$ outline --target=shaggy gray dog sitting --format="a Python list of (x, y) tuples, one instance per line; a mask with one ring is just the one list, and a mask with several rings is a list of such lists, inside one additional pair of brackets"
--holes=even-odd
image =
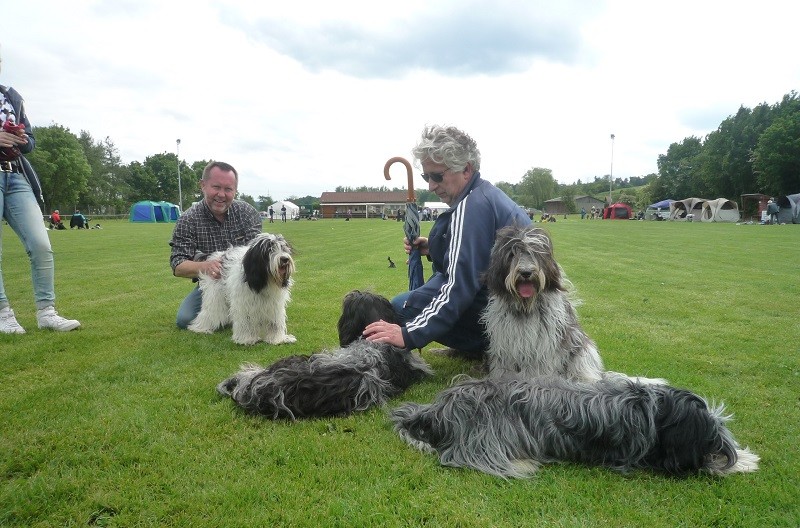
[[(579, 323), (572, 296), (574, 289), (554, 257), (551, 239), (545, 231), (533, 226), (509, 226), (498, 230), (485, 280), (490, 295), (488, 305), (482, 316), (490, 341), (486, 362), (490, 378), (514, 377), (527, 378), (552, 375), (583, 381), (596, 381), (607, 377), (627, 378), (624, 374), (606, 371), (595, 343), (585, 332)], [(635, 378), (637, 382), (667, 383), (662, 379)]]
[(265, 368), (255, 365), (244, 365), (239, 372), (219, 384), (216, 389), (221, 395), (230, 397), (245, 410), (274, 419), (287, 418), (294, 420), (301, 418), (345, 415), (380, 405), (418, 381), (434, 373), (418, 354), (388, 344), (368, 342), (361, 337), (364, 328), (370, 323), (381, 319), (391, 322), (395, 322), (395, 315), (389, 300), (374, 294), (355, 290), (344, 296), (342, 313), (338, 325), (341, 349), (309, 355), (296, 355), (283, 358)]

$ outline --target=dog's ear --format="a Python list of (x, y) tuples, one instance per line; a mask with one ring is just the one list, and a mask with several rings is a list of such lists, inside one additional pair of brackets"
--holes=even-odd
[(655, 422), (657, 442), (654, 448), (647, 456), (648, 462), (657, 468), (669, 473), (678, 475), (695, 472), (704, 466), (705, 456), (719, 448), (720, 442), (717, 423), (710, 414), (706, 403), (698, 396), (688, 391), (671, 388), (662, 388)]
[(265, 237), (258, 237), (250, 246), (247, 250), (242, 260), (242, 264), (244, 273), (244, 279), (250, 289), (257, 293), (261, 292), (267, 285), (269, 280), (269, 273), (270, 259), (273, 249), (273, 242)]
[(372, 293), (353, 290), (346, 295), (342, 304), (342, 312), (338, 324), (338, 329), (340, 344), (343, 347), (362, 337), (364, 328), (371, 323), (380, 320), (392, 323), (396, 323), (396, 316), (393, 308), (388, 299)]

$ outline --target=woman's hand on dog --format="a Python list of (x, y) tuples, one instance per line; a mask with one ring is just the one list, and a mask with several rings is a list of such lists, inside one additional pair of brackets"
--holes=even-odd
[(389, 323), (383, 320), (379, 320), (366, 326), (363, 333), (367, 341), (385, 343), (401, 348), (405, 348), (404, 340), (400, 326), (396, 324)]

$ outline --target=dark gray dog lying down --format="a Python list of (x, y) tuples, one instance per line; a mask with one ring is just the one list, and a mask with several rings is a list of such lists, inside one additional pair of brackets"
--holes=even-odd
[(273, 419), (286, 418), (292, 419), (344, 415), (381, 405), (416, 382), (434, 373), (419, 354), (386, 344), (369, 342), (362, 338), (363, 329), (372, 322), (382, 319), (389, 322), (395, 322), (395, 314), (388, 300), (372, 293), (355, 290), (345, 296), (338, 326), (341, 349), (306, 355), (296, 355), (285, 357), (266, 367), (255, 365), (243, 365), (240, 371), (217, 385), (217, 392), (231, 398), (246, 411)]

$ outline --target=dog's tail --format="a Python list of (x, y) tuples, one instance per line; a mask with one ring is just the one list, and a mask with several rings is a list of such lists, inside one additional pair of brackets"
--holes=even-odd
[(718, 451), (707, 456), (705, 467), (706, 471), (714, 475), (721, 476), (742, 472), (753, 472), (757, 470), (760, 457), (746, 448), (741, 448), (725, 424), (733, 417), (725, 414), (724, 404), (709, 409), (710, 414), (719, 422), (719, 437), (720, 445)]

